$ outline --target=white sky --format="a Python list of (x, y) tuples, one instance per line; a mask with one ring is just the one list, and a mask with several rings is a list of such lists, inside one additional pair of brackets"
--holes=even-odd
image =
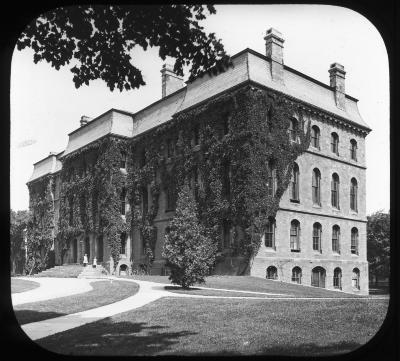
[[(388, 60), (383, 40), (374, 26), (360, 14), (345, 8), (321, 5), (218, 5), (216, 13), (203, 22), (206, 32), (215, 32), (217, 37), (221, 38), (227, 52), (232, 55), (246, 48), (265, 54), (265, 42), (263, 38), (267, 29), (273, 27), (280, 31), (285, 39), (284, 48), (284, 63), (289, 66), (324, 83), (329, 84), (328, 70), (331, 63), (338, 62), (344, 65), (346, 72), (346, 93), (358, 99), (359, 110), (364, 120), (374, 130), (366, 137), (367, 173), (367, 214), (382, 209), (386, 211), (390, 209), (389, 175), (389, 95)], [(111, 108), (115, 108), (135, 112), (161, 98), (161, 67), (163, 62), (158, 56), (158, 48), (152, 48), (145, 52), (135, 50), (133, 62), (142, 71), (146, 86), (128, 92), (110, 91), (100, 79), (76, 90), (72, 79), (72, 74), (67, 67), (57, 71), (45, 62), (34, 64), (32, 50), (14, 51), (11, 73), (11, 160), (10, 164), (11, 208), (17, 210), (28, 209), (28, 192), (26, 184), (33, 171), (33, 164), (48, 155), (50, 151), (63, 151), (67, 145), (68, 133), (79, 127), (79, 120), (82, 115), (96, 117)]]

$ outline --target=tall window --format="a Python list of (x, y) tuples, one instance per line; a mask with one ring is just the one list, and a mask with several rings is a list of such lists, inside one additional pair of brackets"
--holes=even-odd
[(267, 174), (268, 172), (267, 179), (267, 194), (271, 196), (274, 196), (276, 191), (277, 181), (276, 174), (276, 170), (273, 161), (269, 161), (267, 165)]
[(301, 282), (302, 272), (300, 267), (297, 266), (292, 269), (292, 282), (294, 282), (300, 284), (301, 284)]
[(340, 227), (336, 225), (334, 225), (332, 229), (332, 251), (335, 253), (340, 253)]
[(352, 160), (357, 161), (357, 144), (356, 140), (352, 139), (350, 142), (350, 156)]
[(313, 203), (317, 205), (321, 205), (320, 194), (320, 186), (321, 176), (320, 172), (316, 167), (313, 171), (312, 178), (312, 195)]
[(85, 159), (84, 158), (82, 165), (82, 175), (84, 178), (87, 174), (87, 164)]
[(295, 162), (292, 173), (291, 188), (291, 201), (299, 202), (299, 168), (297, 164)]
[(360, 289), (360, 272), (358, 268), (354, 268), (352, 274), (352, 285), (353, 289)]
[(122, 151), (121, 153), (120, 164), (120, 168), (122, 169), (126, 169), (126, 166), (127, 156), (126, 152)]
[(358, 243), (358, 229), (354, 227), (353, 227), (351, 231), (351, 254), (354, 254), (358, 255), (359, 254)]
[(265, 246), (268, 248), (275, 248), (275, 223), (270, 221), (267, 225), (264, 236), (265, 238)]
[(223, 120), (223, 134), (226, 135), (229, 133), (229, 115), (227, 112), (225, 115), (224, 113)]
[(121, 232), (120, 239), (120, 254), (126, 254), (126, 234), (124, 231), (122, 234)]
[(126, 213), (126, 190), (124, 187), (121, 192), (120, 197), (121, 215), (125, 215)]
[(146, 152), (144, 148), (143, 148), (140, 153), (140, 166), (143, 167), (145, 166), (146, 162)]
[(276, 280), (278, 278), (277, 269), (275, 266), (269, 266), (267, 269), (266, 274), (266, 278), (269, 279)]
[(356, 211), (358, 210), (357, 201), (357, 195), (358, 187), (357, 180), (354, 178), (351, 179), (350, 192), (350, 206), (351, 210)]
[(200, 140), (200, 129), (198, 124), (194, 126), (193, 135), (194, 145), (198, 145)]
[(339, 177), (335, 172), (332, 176), (331, 185), (331, 202), (332, 206), (338, 209), (339, 209)]
[(322, 227), (320, 223), (314, 223), (313, 228), (313, 250), (317, 251), (322, 252), (321, 243), (321, 241)]
[(320, 132), (319, 128), (315, 125), (311, 127), (311, 143), (312, 147), (319, 149), (320, 149)]
[(300, 225), (299, 221), (295, 220), (292, 220), (291, 224), (290, 233), (290, 248), (292, 252), (299, 252), (300, 250)]
[(331, 135), (331, 150), (333, 154), (339, 155), (339, 135), (338, 137), (337, 133), (333, 132)]
[(340, 268), (336, 268), (334, 269), (333, 282), (333, 287), (336, 289), (342, 289), (342, 282), (341, 284), (342, 273)]
[(296, 119), (292, 118), (290, 119), (289, 132), (289, 136), (291, 141), (295, 142), (297, 141), (298, 133), (298, 122)]

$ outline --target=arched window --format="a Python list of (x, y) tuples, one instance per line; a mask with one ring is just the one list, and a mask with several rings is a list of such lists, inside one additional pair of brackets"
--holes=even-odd
[(120, 254), (126, 254), (126, 233), (124, 232), (123, 231), (120, 235)]
[(298, 220), (292, 220), (291, 224), (290, 233), (290, 248), (292, 252), (299, 252), (300, 250), (300, 224)]
[(359, 290), (360, 288), (360, 272), (358, 268), (354, 268), (352, 274), (352, 285), (353, 289)]
[(125, 151), (121, 151), (120, 164), (120, 169), (126, 169), (126, 167), (127, 155)]
[(351, 254), (355, 254), (357, 255), (359, 254), (358, 243), (358, 229), (355, 227), (353, 227), (351, 231)]
[(313, 228), (313, 250), (315, 251), (322, 252), (321, 243), (321, 238), (322, 228), (321, 224), (317, 222), (318, 223), (314, 223)]
[(316, 167), (313, 171), (312, 178), (312, 195), (313, 203), (317, 205), (321, 205), (320, 194), (320, 188), (321, 176), (320, 172)]
[(338, 225), (334, 225), (332, 228), (332, 251), (339, 254), (340, 252), (340, 228)]
[(331, 150), (333, 154), (339, 155), (339, 137), (337, 133), (333, 132), (332, 134), (331, 132)]
[(358, 187), (357, 180), (354, 178), (351, 179), (350, 192), (350, 209), (357, 212), (358, 208), (357, 201), (357, 197)]
[(351, 138), (350, 145), (350, 158), (355, 161), (357, 161), (357, 144), (356, 140), (352, 139)]
[(315, 287), (320, 287), (325, 288), (325, 283), (326, 273), (325, 269), (319, 266), (317, 266), (312, 270), (311, 279), (311, 285)]
[(341, 281), (342, 275), (341, 269), (338, 267), (334, 269), (333, 282), (333, 287), (336, 289), (342, 289), (342, 285)]
[(292, 269), (292, 282), (294, 282), (300, 284), (301, 284), (302, 271), (300, 267), (297, 266)]
[(275, 249), (275, 222), (271, 221), (269, 221), (266, 227), (264, 237), (265, 247)]
[(331, 186), (331, 202), (332, 206), (338, 209), (339, 209), (339, 184), (340, 184), (339, 180), (339, 176), (335, 173), (332, 175)]
[(291, 141), (296, 142), (297, 142), (298, 138), (298, 122), (295, 118), (291, 118), (290, 120), (289, 131), (289, 136)]
[(274, 196), (275, 194), (277, 185), (276, 170), (274, 163), (272, 160), (270, 160), (267, 165), (267, 174), (268, 172), (267, 179), (267, 194), (271, 196)]
[(291, 190), (291, 201), (298, 202), (299, 202), (299, 168), (297, 164), (298, 163), (294, 163), (293, 171), (292, 171)]
[(319, 128), (315, 125), (311, 127), (311, 143), (312, 147), (317, 148), (315, 149), (320, 149), (320, 132)]
[(121, 209), (121, 215), (125, 215), (126, 213), (126, 190), (127, 189), (123, 188), (120, 195), (120, 199), (121, 205), (120, 203)]
[(277, 269), (275, 266), (269, 266), (267, 269), (266, 274), (266, 278), (269, 279), (276, 280), (278, 278)]

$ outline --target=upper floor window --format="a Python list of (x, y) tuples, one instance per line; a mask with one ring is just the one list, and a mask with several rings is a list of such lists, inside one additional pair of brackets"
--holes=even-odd
[(311, 127), (311, 143), (312, 147), (317, 148), (315, 149), (320, 149), (320, 132), (319, 128), (315, 125)]
[(295, 220), (292, 220), (291, 222), (290, 235), (290, 247), (291, 251), (297, 252), (295, 251), (300, 251), (300, 225), (299, 221)]
[(145, 148), (143, 148), (140, 153), (140, 167), (144, 167), (146, 164), (146, 152)]
[(351, 179), (350, 190), (350, 209), (354, 211), (356, 211), (358, 210), (357, 203), (357, 195), (358, 187), (357, 180), (354, 178)]
[(271, 196), (274, 196), (276, 191), (277, 183), (276, 173), (276, 169), (273, 161), (269, 161), (267, 165), (267, 194)]
[(321, 243), (321, 241), (322, 227), (320, 223), (314, 223), (313, 228), (313, 250), (320, 252), (322, 252)]
[(291, 118), (290, 120), (289, 131), (290, 140), (294, 142), (297, 142), (298, 138), (298, 122), (295, 118)]
[(121, 232), (120, 239), (120, 254), (126, 254), (126, 234), (124, 231), (122, 234)]
[(357, 161), (357, 144), (356, 140), (352, 139), (351, 138), (350, 145), (350, 158), (355, 161)]
[(126, 166), (127, 156), (126, 152), (122, 151), (121, 153), (120, 162), (120, 168), (122, 169), (126, 169)]
[(126, 190), (127, 189), (123, 188), (120, 195), (120, 205), (121, 207), (120, 212), (121, 210), (121, 215), (125, 215), (126, 213)]
[(333, 154), (339, 155), (339, 137), (337, 133), (333, 132), (331, 135), (331, 150)]
[(299, 202), (299, 168), (297, 164), (298, 163), (294, 163), (292, 174), (291, 187), (291, 201)]
[(82, 163), (82, 175), (84, 178), (87, 174), (87, 164), (85, 158)]
[(193, 132), (193, 137), (194, 145), (199, 145), (200, 139), (200, 128), (198, 124), (197, 123), (194, 127)]
[(335, 172), (332, 176), (331, 185), (331, 202), (332, 206), (338, 209), (339, 209), (339, 177)]
[(271, 221), (267, 224), (265, 231), (264, 237), (265, 239), (265, 247), (275, 249), (275, 223)]
[(320, 172), (316, 167), (313, 171), (312, 178), (312, 196), (313, 204), (320, 205), (321, 205), (320, 194), (320, 188), (321, 176)]
[(355, 254), (357, 255), (359, 254), (358, 245), (358, 229), (354, 227), (353, 227), (351, 231), (351, 254)]
[(335, 253), (340, 253), (340, 227), (336, 225), (334, 225), (332, 229), (332, 251)]

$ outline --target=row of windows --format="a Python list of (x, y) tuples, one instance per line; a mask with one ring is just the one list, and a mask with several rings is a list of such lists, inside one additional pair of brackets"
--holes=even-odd
[[(289, 131), (290, 140), (294, 142), (299, 142), (299, 125), (296, 119), (292, 118), (290, 122)], [(320, 148), (320, 131), (319, 126), (313, 125), (311, 129), (311, 146), (319, 150)], [(331, 152), (338, 156), (339, 156), (339, 135), (335, 132), (331, 132)], [(357, 161), (357, 141), (354, 139), (350, 139), (349, 150), (350, 159)]]
[[(297, 220), (292, 220), (290, 228), (290, 250), (293, 252), (300, 252), (300, 222)], [(320, 223), (316, 222), (313, 226), (312, 239), (313, 250), (322, 253), (322, 227)], [(275, 249), (275, 223), (270, 222), (267, 226), (264, 236), (265, 247)], [(332, 227), (332, 251), (337, 254), (341, 254), (341, 246), (340, 237), (341, 239), (340, 228), (337, 224)], [(359, 235), (357, 227), (353, 227), (351, 230), (351, 245), (350, 250), (352, 254), (359, 255)]]
[[(314, 205), (321, 206), (321, 174), (318, 168), (314, 168), (312, 175), (312, 200)], [(290, 200), (297, 203), (300, 202), (299, 189), (300, 179), (299, 166), (295, 163), (293, 167), (290, 189)], [(331, 206), (337, 209), (340, 209), (340, 179), (337, 173), (333, 173), (331, 180)], [(353, 177), (350, 182), (350, 210), (357, 212), (358, 210), (358, 181)], [(275, 174), (272, 170), (271, 175), (271, 182), (267, 184), (275, 184), (277, 180), (273, 180)], [(268, 189), (268, 193), (274, 192), (273, 186), (272, 189)]]
[[(318, 266), (313, 269), (311, 275), (311, 286), (326, 288), (326, 270), (322, 267)], [(342, 289), (342, 271), (338, 266), (334, 271), (332, 282), (334, 288), (338, 289)], [(296, 265), (292, 270), (291, 280), (295, 283), (302, 284), (302, 269)], [(360, 272), (358, 268), (354, 268), (352, 272), (352, 285), (353, 289), (358, 290), (360, 289)], [(269, 266), (266, 271), (266, 279), (277, 280), (278, 278), (278, 274), (276, 266)]]

